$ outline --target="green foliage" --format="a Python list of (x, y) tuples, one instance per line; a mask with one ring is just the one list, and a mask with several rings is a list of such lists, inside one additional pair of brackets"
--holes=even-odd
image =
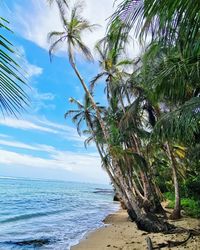
[[(181, 201), (181, 206), (182, 208), (185, 212), (187, 216), (190, 216), (196, 218), (200, 218), (200, 200), (193, 198), (182, 198)], [(169, 192), (168, 192), (164, 194), (165, 198), (169, 203), (168, 204), (168, 208), (173, 208), (174, 206), (174, 194)]]
[[(118, 182), (120, 171), (130, 190), (134, 190), (133, 195), (140, 198), (146, 195), (145, 190), (148, 185), (144, 182), (148, 182), (150, 188), (155, 182), (157, 193), (170, 191), (165, 195), (170, 201), (170, 207), (175, 205), (173, 191), (180, 186), (182, 199), (181, 204), (188, 215), (199, 217), (200, 212), (199, 205), (200, 181), (199, 177), (200, 149), (199, 141), (200, 137), (200, 45), (199, 39), (200, 35), (199, 29), (200, 25), (200, 2), (187, 0), (165, 0), (161, 1), (155, 0), (124, 0), (118, 7), (109, 24), (106, 35), (96, 46), (99, 58), (99, 65), (101, 70), (91, 81), (90, 87), (92, 96), (95, 96), (96, 84), (99, 80), (104, 80), (107, 104), (103, 111), (94, 109), (93, 105), (83, 105), (74, 99), (70, 99), (78, 106), (78, 110), (67, 111), (67, 115), (74, 114), (72, 119), (76, 124), (80, 134), (82, 121), (86, 121), (87, 128), (84, 133), (90, 135), (87, 141), (95, 140), (103, 162), (112, 180)], [(73, 49), (80, 48), (87, 58), (87, 48), (83, 48), (79, 42), (82, 29), (90, 30), (90, 26), (80, 20), (79, 11), (75, 7), (70, 20), (66, 19), (64, 10), (60, 9), (65, 31), (61, 32), (53, 32), (48, 36), (52, 42), (50, 53), (54, 51), (61, 41), (66, 41), (71, 64), (73, 64)], [(125, 51), (129, 39), (129, 33), (131, 29), (142, 39), (148, 44), (140, 57), (133, 60), (128, 58)], [(176, 205), (180, 203), (176, 195)], [(78, 31), (76, 36), (74, 31)]]
[[(48, 36), (48, 40), (51, 45), (49, 49), (49, 53), (51, 60), (54, 53), (55, 52), (65, 43), (67, 46), (70, 64), (74, 64), (74, 50), (77, 50), (82, 53), (83, 56), (88, 60), (92, 61), (93, 59), (92, 55), (89, 49), (83, 42), (81, 37), (83, 32), (88, 31), (92, 32), (95, 27), (96, 29), (96, 25), (92, 25), (85, 19), (81, 16), (83, 8), (83, 2), (76, 2), (71, 10), (70, 17), (66, 18), (68, 6), (67, 5), (59, 4), (58, 5), (60, 15), (63, 26), (63, 31), (54, 31), (50, 32)], [(57, 0), (57, 3), (62, 2)]]
[(23, 111), (25, 107), (28, 103), (28, 98), (23, 87), (27, 84), (22, 74), (22, 70), (20, 66), (17, 62), (15, 58), (16, 52), (15, 54), (15, 49), (11, 42), (6, 38), (4, 34), (12, 31), (8, 27), (8, 21), (0, 17), (0, 47), (1, 45), (0, 52), (0, 109), (3, 114), (5, 113), (7, 114), (16, 115)]
[(192, 217), (199, 218), (200, 218), (200, 203), (199, 199), (198, 201), (193, 199), (185, 198), (184, 197), (181, 201), (181, 205), (185, 211), (187, 215)]
[(199, 199), (200, 187), (200, 177), (198, 173), (198, 172), (193, 174), (190, 174), (188, 175), (184, 182), (183, 187), (184, 192), (184, 196), (189, 197), (196, 197), (194, 198)]
[(196, 133), (197, 135), (200, 131), (200, 98), (198, 97), (193, 97), (188, 101), (186, 102), (181, 106), (173, 111), (163, 115), (158, 121), (154, 130), (153, 136), (158, 137), (164, 141), (166, 140), (170, 140), (170, 138), (177, 139), (181, 141), (183, 139), (188, 142), (194, 142), (194, 138)]

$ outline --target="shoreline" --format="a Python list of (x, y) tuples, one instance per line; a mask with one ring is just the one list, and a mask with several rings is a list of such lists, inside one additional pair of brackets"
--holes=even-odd
[[(187, 234), (175, 234), (165, 235), (161, 233), (149, 233), (142, 231), (138, 230), (136, 224), (130, 221), (127, 214), (126, 210), (120, 210), (107, 216), (103, 221), (105, 225), (93, 231), (89, 232), (83, 237), (78, 244), (71, 247), (70, 250), (133, 250), (143, 250), (147, 249), (146, 237), (151, 237), (153, 244), (165, 243), (167, 240), (176, 241), (176, 240), (181, 241), (187, 238)], [(186, 217), (176, 221), (169, 221), (177, 226), (194, 229), (200, 227), (200, 220)], [(183, 249), (196, 250), (200, 249), (200, 236), (192, 238), (184, 245), (173, 247), (173, 249), (177, 249), (179, 250)], [(165, 249), (170, 249), (168, 248), (162, 248)]]

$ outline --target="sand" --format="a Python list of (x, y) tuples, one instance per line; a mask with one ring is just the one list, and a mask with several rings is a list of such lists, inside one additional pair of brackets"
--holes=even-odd
[[(176, 241), (177, 240), (181, 241), (187, 238), (186, 234), (169, 235), (148, 233), (138, 230), (135, 224), (130, 221), (125, 210), (121, 210), (116, 213), (110, 215), (104, 220), (105, 226), (95, 231), (90, 233), (77, 245), (71, 248), (71, 250), (134, 250), (143, 250), (147, 249), (146, 239), (148, 235), (151, 238), (154, 245), (165, 242), (168, 240)], [(186, 228), (200, 228), (200, 220), (188, 218), (184, 218), (175, 222), (170, 221), (170, 223), (174, 223), (175, 225), (180, 226)], [(200, 236), (192, 238), (185, 244), (177, 247), (173, 247), (173, 249), (185, 249), (200, 250)], [(167, 247), (161, 249), (171, 249)]]

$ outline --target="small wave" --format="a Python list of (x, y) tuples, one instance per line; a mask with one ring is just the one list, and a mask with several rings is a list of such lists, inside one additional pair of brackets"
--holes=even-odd
[(0, 221), (2, 223), (6, 223), (15, 222), (17, 221), (30, 219), (40, 217), (47, 216), (55, 214), (63, 213), (69, 211), (68, 209), (62, 209), (64, 210), (60, 210), (45, 212), (41, 212), (29, 214), (25, 214), (9, 218), (2, 221)]
[(115, 192), (111, 189), (108, 189), (96, 188), (94, 192), (93, 190), (93, 193), (108, 194), (112, 194)]
[[(20, 178), (14, 177), (0, 176), (0, 179), (5, 179), (8, 180), (6, 179), (11, 180), (20, 180)], [(21, 177), (21, 179), (22, 179), (22, 178)]]
[(40, 247), (44, 245), (49, 244), (53, 241), (52, 240), (44, 238), (40, 238), (42, 239), (37, 239), (17, 241), (12, 241), (4, 242), (5, 244), (21, 246), (33, 246), (34, 248), (36, 247)]

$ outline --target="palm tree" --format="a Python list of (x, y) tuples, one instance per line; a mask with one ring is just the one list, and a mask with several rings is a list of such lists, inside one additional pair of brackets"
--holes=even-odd
[(101, 69), (100, 73), (92, 79), (91, 84), (91, 89), (93, 89), (96, 83), (102, 78), (106, 78), (106, 89), (108, 102), (111, 102), (113, 97), (117, 96), (119, 97), (119, 101), (121, 105), (124, 113), (125, 109), (124, 101), (122, 95), (122, 89), (126, 90), (124, 82), (130, 75), (124, 69), (133, 65), (133, 61), (127, 58), (125, 54), (125, 50), (124, 48), (129, 43), (129, 38), (125, 29), (121, 23), (120, 20), (116, 20), (111, 26), (106, 36), (97, 43), (95, 48), (98, 54), (99, 60), (99, 65)]
[[(65, 118), (66, 118), (73, 115), (72, 120), (76, 125), (78, 134), (81, 135), (81, 126), (84, 121), (89, 129), (90, 128), (93, 132), (94, 130), (94, 124), (93, 122), (96, 118), (95, 112), (87, 95), (85, 94), (84, 98), (84, 102), (82, 103), (74, 98), (71, 98), (69, 99), (70, 103), (75, 104), (77, 107), (77, 109), (68, 110), (65, 114)], [(104, 107), (102, 106), (98, 106), (99, 111), (102, 112), (104, 111)], [(95, 104), (98, 105), (98, 103)]]
[[(180, 43), (181, 42), (185, 44), (189, 50), (189, 44), (195, 40), (199, 35), (199, 14), (200, 4), (198, 0), (192, 2), (189, 0), (165, 0), (160, 3), (160, 1), (148, 0), (124, 0), (119, 4), (117, 9), (112, 18), (114, 20), (119, 18), (124, 22), (129, 24), (129, 31), (135, 24), (137, 35), (147, 35), (148, 32), (151, 33), (153, 39), (158, 39), (165, 42), (166, 46), (170, 43), (175, 41)], [(184, 34), (185, 41), (182, 39)], [(191, 47), (191, 49), (197, 49)]]
[(176, 201), (173, 217), (180, 217), (180, 196), (176, 160), (173, 154), (171, 143), (176, 140), (189, 145), (196, 143), (196, 137), (200, 132), (199, 123), (200, 119), (199, 114), (199, 108), (200, 104), (199, 93), (200, 86), (198, 81), (200, 72), (199, 65), (200, 59), (199, 40), (200, 30), (199, 32), (200, 22), (199, 13), (200, 5), (200, 1), (179, 0), (159, 1), (149, 0), (145, 1), (141, 0), (124, 0), (118, 7), (117, 11), (112, 18), (116, 19), (121, 18), (123, 22), (128, 23), (130, 28), (134, 27), (136, 33), (143, 39), (147, 36), (151, 36), (151, 42), (148, 48), (141, 67), (143, 72), (143, 78), (151, 93), (151, 97), (158, 102), (164, 102), (168, 111), (161, 115), (154, 129), (154, 136), (160, 141), (162, 141), (168, 145), (167, 154), (172, 166)]
[(97, 25), (92, 25), (85, 19), (81, 15), (83, 4), (79, 2), (75, 4), (71, 11), (71, 15), (69, 21), (67, 20), (66, 16), (65, 9), (58, 5), (63, 26), (64, 30), (60, 32), (54, 31), (49, 34), (48, 39), (51, 44), (49, 51), (50, 57), (52, 57), (53, 52), (57, 49), (60, 44), (66, 43), (68, 52), (69, 60), (70, 63), (82, 86), (85, 92), (88, 96), (95, 111), (98, 119), (101, 125), (104, 135), (108, 137), (105, 126), (100, 113), (97, 107), (93, 97), (90, 92), (78, 69), (76, 65), (75, 58), (75, 51), (80, 51), (87, 60), (92, 61), (93, 59), (92, 55), (89, 49), (83, 42), (81, 36), (83, 32), (89, 31), (91, 32)]
[[(82, 32), (87, 30), (92, 31), (95, 26), (94, 25), (90, 25), (88, 21), (81, 17), (80, 13), (82, 9), (82, 4), (76, 4), (73, 8), (71, 14), (70, 20), (68, 21), (65, 16), (65, 10), (59, 6), (60, 13), (63, 24), (64, 31), (60, 32), (54, 31), (50, 33), (48, 38), (52, 44), (49, 50), (50, 56), (52, 56), (52, 54), (60, 43), (66, 42), (68, 47), (68, 51), (69, 61), (83, 88), (90, 101), (92, 106), (96, 113), (96, 116), (101, 127), (105, 140), (109, 143), (109, 134), (105, 126), (99, 110), (87, 86), (79, 72), (76, 66), (75, 59), (74, 50), (79, 49), (82, 53), (88, 60), (92, 60), (92, 56), (90, 51), (87, 47), (83, 42), (81, 38)], [(116, 166), (115, 174), (120, 178), (122, 175), (118, 168)]]
[[(81, 84), (82, 85), (86, 95), (88, 98), (95, 113), (95, 115), (102, 131), (105, 143), (105, 149), (106, 156), (108, 155), (110, 169), (108, 169), (108, 175), (111, 169), (113, 176), (113, 180), (116, 189), (119, 189), (130, 215), (136, 222), (139, 228), (144, 229), (148, 231), (164, 231), (169, 229), (169, 224), (161, 223), (155, 216), (153, 221), (152, 218), (154, 217), (149, 217), (147, 213), (140, 206), (137, 198), (138, 198), (134, 192), (131, 181), (126, 176), (127, 171), (125, 167), (124, 161), (125, 160), (121, 161), (121, 150), (125, 156), (122, 146), (117, 147), (113, 146), (110, 142), (110, 127), (105, 125), (106, 120), (103, 118), (101, 113), (95, 102), (93, 97), (81, 75), (76, 65), (75, 55), (74, 51), (78, 49), (87, 59), (91, 60), (92, 56), (89, 50), (83, 42), (81, 38), (82, 32), (87, 30), (91, 31), (94, 27), (94, 25), (91, 26), (86, 20), (82, 18), (80, 14), (82, 6), (79, 4), (73, 7), (69, 21), (66, 17), (65, 9), (58, 6), (59, 8), (64, 30), (61, 32), (54, 31), (49, 34), (49, 38), (51, 45), (49, 52), (51, 57), (57, 47), (64, 42), (66, 43), (70, 63)], [(116, 52), (116, 48), (113, 51), (114, 55)], [(93, 137), (97, 140), (95, 133)], [(115, 130), (114, 126), (112, 126), (113, 129)], [(89, 128), (93, 127), (89, 125)]]
[[(117, 10), (113, 17), (114, 20), (120, 17), (126, 23), (130, 30), (134, 25), (136, 33), (142, 37), (151, 36), (152, 41), (147, 49), (146, 57), (147, 62), (143, 61), (143, 68), (146, 79), (146, 83), (155, 95), (160, 99), (165, 99), (165, 103), (171, 101), (173, 107), (172, 112), (165, 116), (166, 119), (162, 119), (162, 126), (168, 118), (171, 126), (165, 126), (162, 130), (165, 137), (168, 133), (168, 137), (173, 134), (173, 138), (178, 137), (182, 140), (191, 140), (198, 131), (199, 116), (198, 109), (200, 105), (199, 98), (195, 98), (199, 95), (200, 84), (197, 80), (199, 77), (200, 48), (199, 43), (199, 31), (200, 21), (199, 14), (200, 2), (196, 0), (192, 2), (188, 0), (180, 0), (158, 1), (149, 0), (145, 1), (141, 0), (125, 0), (119, 5)], [(178, 113), (180, 119), (174, 119)], [(180, 115), (182, 109), (185, 115)], [(146, 65), (149, 64), (149, 69)]]
[[(107, 99), (110, 104), (117, 95), (119, 98), (119, 102), (122, 108), (124, 113), (125, 113), (125, 106), (122, 94), (123, 89), (128, 96), (127, 90), (125, 87), (125, 79), (126, 79), (131, 75), (125, 71), (124, 67), (129, 67), (133, 63), (131, 59), (126, 59), (116, 60), (117, 58), (114, 59), (108, 49), (102, 48), (106, 46), (104, 45), (103, 47), (101, 43), (96, 44), (96, 49), (98, 53), (99, 59), (99, 65), (102, 71), (95, 76), (92, 80), (90, 85), (91, 87), (92, 92), (94, 88), (98, 81), (105, 78), (106, 85)], [(119, 53), (118, 56), (120, 55)]]
[[(72, 116), (72, 120), (76, 125), (78, 134), (81, 135), (81, 127), (84, 122), (89, 129), (90, 130), (86, 132), (92, 135), (88, 138), (85, 143), (89, 143), (92, 139), (95, 143), (98, 151), (102, 161), (102, 165), (108, 174), (112, 183), (114, 184), (114, 185), (120, 194), (122, 192), (121, 191), (118, 183), (112, 172), (112, 166), (106, 158), (105, 149), (104, 151), (103, 144), (100, 142), (98, 133), (100, 133), (100, 137), (102, 137), (102, 131), (98, 129), (98, 121), (95, 112), (87, 95), (85, 94), (84, 98), (84, 102), (82, 103), (74, 98), (70, 98), (69, 101), (77, 106), (77, 109), (73, 109), (69, 110), (65, 113), (65, 118), (69, 117), (67, 116)], [(106, 109), (102, 106), (98, 106), (99, 112), (104, 113)]]

